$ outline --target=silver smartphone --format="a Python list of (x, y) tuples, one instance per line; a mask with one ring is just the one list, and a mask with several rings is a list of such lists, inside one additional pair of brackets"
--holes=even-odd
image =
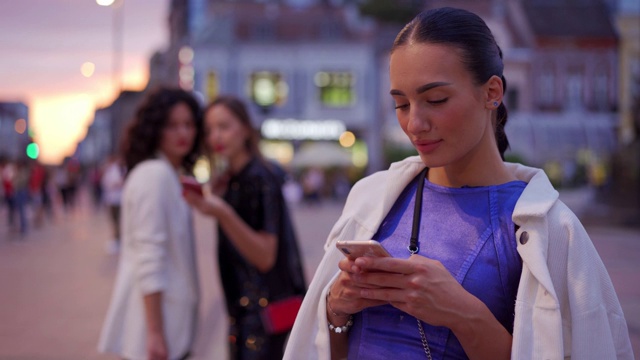
[(336, 246), (347, 258), (354, 260), (359, 257), (365, 256), (376, 257), (388, 257), (392, 256), (388, 252), (378, 241), (372, 240), (342, 240), (336, 242)]

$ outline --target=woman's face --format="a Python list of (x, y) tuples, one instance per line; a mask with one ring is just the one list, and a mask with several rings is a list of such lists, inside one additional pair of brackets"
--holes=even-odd
[(196, 129), (195, 120), (191, 111), (188, 105), (184, 103), (178, 103), (170, 109), (168, 119), (161, 133), (160, 149), (173, 165), (177, 166), (181, 164), (185, 156), (188, 155), (192, 148), (196, 137)]
[(225, 105), (220, 104), (212, 107), (206, 112), (204, 121), (205, 123), (205, 140), (209, 149), (227, 159), (232, 158), (241, 153), (247, 151), (245, 144), (249, 136), (246, 129), (236, 115), (228, 109)]
[(471, 161), (482, 161), (486, 151), (491, 151), (491, 142), (495, 143), (491, 118), (491, 110), (495, 109), (487, 85), (478, 86), (474, 84), (471, 74), (465, 69), (459, 57), (459, 50), (448, 45), (414, 43), (401, 46), (395, 49), (390, 58), (390, 72), (391, 94), (395, 102), (397, 118), (401, 127), (417, 150), (423, 162), (429, 167), (464, 165)]

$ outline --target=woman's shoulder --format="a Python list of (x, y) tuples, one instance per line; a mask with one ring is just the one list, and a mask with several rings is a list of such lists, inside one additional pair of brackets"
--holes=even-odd
[(368, 189), (372, 188), (383, 187), (392, 182), (406, 182), (405, 186), (410, 181), (402, 181), (405, 179), (411, 179), (417, 175), (425, 166), (424, 164), (418, 156), (412, 156), (400, 161), (392, 163), (388, 169), (375, 172), (361, 179), (354, 185), (354, 189), (364, 188)]
[(281, 186), (284, 182), (284, 178), (285, 174), (283, 174), (284, 170), (279, 171), (280, 169), (275, 167), (278, 165), (270, 163), (266, 160), (256, 159), (252, 160), (242, 172), (240, 177), (241, 181), (245, 181), (255, 185), (265, 186), (270, 185)]
[(139, 163), (131, 170), (129, 172), (127, 176), (126, 181), (129, 187), (134, 186), (138, 186), (147, 187), (152, 186), (155, 184), (165, 184), (170, 181), (174, 176), (176, 178), (175, 171), (167, 161), (160, 159), (149, 159)]

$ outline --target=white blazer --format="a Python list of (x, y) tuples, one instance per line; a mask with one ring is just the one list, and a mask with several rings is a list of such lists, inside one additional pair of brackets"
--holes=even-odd
[[(625, 319), (609, 276), (587, 233), (576, 217), (558, 198), (558, 194), (542, 170), (515, 164), (507, 164), (509, 170), (519, 179), (528, 183), (514, 209), (513, 222), (521, 227), (515, 235), (518, 240), (517, 249), (524, 263), (516, 298), (514, 331), (511, 357), (518, 360), (533, 359), (634, 359)], [(338, 263), (343, 257), (335, 247), (335, 241), (343, 239), (370, 239), (405, 187), (425, 166), (417, 155), (393, 164), (389, 170), (376, 173), (358, 182), (350, 193), (342, 214), (333, 228), (325, 245), (325, 254), (315, 274), (295, 322), (283, 359), (330, 359), (329, 337), (325, 295), (338, 274)]]
[(147, 160), (135, 166), (126, 179), (123, 192), (121, 221), (122, 233), (122, 246), (118, 271), (110, 304), (98, 345), (99, 351), (113, 353), (130, 360), (147, 359), (146, 348), (147, 333), (143, 295), (162, 291), (162, 309), (165, 335), (168, 345), (169, 359), (176, 359), (190, 350), (195, 331), (199, 294), (194, 245), (194, 234), (190, 208), (183, 199), (178, 173), (167, 160), (162, 158)]

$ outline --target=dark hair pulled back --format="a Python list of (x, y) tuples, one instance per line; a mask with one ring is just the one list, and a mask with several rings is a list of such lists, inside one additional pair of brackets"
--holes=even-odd
[(182, 103), (186, 104), (192, 113), (196, 129), (196, 137), (190, 151), (184, 158), (181, 165), (186, 172), (191, 173), (200, 153), (202, 133), (202, 113), (198, 101), (188, 92), (178, 88), (159, 87), (150, 92), (136, 110), (135, 116), (127, 128), (121, 147), (123, 156), (127, 170), (129, 171), (142, 161), (156, 157), (163, 131), (168, 122), (171, 110), (176, 105)]
[[(412, 43), (425, 43), (449, 45), (461, 50), (461, 60), (467, 70), (471, 73), (476, 84), (481, 85), (485, 83), (494, 75), (501, 77), (503, 84), (503, 92), (506, 92), (506, 80), (503, 75), (502, 51), (497, 44), (493, 35), (483, 20), (478, 15), (462, 9), (446, 7), (424, 11), (419, 14), (400, 31), (395, 40), (392, 47), (392, 52), (399, 47)], [(504, 161), (504, 152), (510, 147), (505, 130), (508, 114), (505, 104), (501, 103), (496, 111), (495, 135), (498, 149)]]

